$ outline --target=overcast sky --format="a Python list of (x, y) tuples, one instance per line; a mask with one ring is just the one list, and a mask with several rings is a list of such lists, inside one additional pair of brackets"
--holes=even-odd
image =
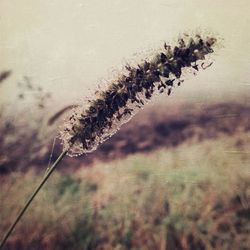
[(0, 70), (11, 69), (13, 74), (0, 89), (0, 99), (8, 99), (13, 97), (17, 81), (19, 81), (25, 76), (31, 77), (32, 81), (41, 85), (52, 92), (55, 100), (70, 103), (88, 94), (87, 88), (94, 89), (101, 79), (109, 76), (112, 69), (117, 69), (128, 60), (136, 58), (135, 53), (145, 52), (146, 49), (157, 48), (162, 45), (164, 41), (172, 41), (181, 33), (199, 29), (212, 31), (224, 38), (224, 49), (218, 53), (215, 65), (193, 79), (189, 79), (186, 84), (175, 93), (177, 97), (193, 98), (203, 92), (204, 99), (208, 99), (214, 95), (224, 98), (235, 95), (240, 92), (245, 94), (250, 92), (249, 60), (250, 48), (250, 0), (223, 0), (217, 1), (181, 0), (73, 0), (0, 0)]

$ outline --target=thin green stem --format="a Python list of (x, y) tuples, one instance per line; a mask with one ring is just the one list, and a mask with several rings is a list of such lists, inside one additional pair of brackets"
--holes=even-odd
[(46, 182), (50, 176), (67, 153), (67, 151), (63, 151), (61, 154), (54, 163), (49, 169), (46, 173), (42, 180), (33, 193), (27, 201), (25, 205), (19, 213), (15, 220), (8, 230), (3, 239), (0, 245), (0, 249), (2, 249), (8, 238), (25, 212), (30, 205), (33, 200), (36, 196), (37, 194)]

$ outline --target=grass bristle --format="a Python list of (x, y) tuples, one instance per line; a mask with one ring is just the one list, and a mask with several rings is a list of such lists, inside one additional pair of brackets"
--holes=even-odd
[(125, 67), (127, 72), (119, 77), (116, 81), (111, 83), (106, 90), (98, 92), (94, 99), (88, 101), (88, 105), (76, 109), (65, 124), (60, 134), (64, 149), (69, 151), (68, 155), (80, 155), (80, 154), (94, 151), (98, 145), (111, 136), (119, 129), (122, 124), (126, 122), (154, 96), (164, 92), (170, 95), (174, 86), (180, 86), (183, 81), (184, 68), (188, 68), (195, 72), (208, 67), (212, 63), (205, 60), (207, 55), (213, 52), (213, 47), (216, 42), (216, 38), (212, 37), (207, 37), (203, 38), (197, 34), (194, 39), (186, 36), (178, 40), (178, 45), (174, 47), (164, 44), (162, 51), (157, 52), (153, 59), (145, 61), (136, 67), (132, 67), (128, 65)]

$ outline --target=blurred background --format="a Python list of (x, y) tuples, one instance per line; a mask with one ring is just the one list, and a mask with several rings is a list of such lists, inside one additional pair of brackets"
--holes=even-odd
[(250, 47), (249, 14), (250, 4), (248, 0), (223, 0), (212, 3), (207, 1), (189, 0), (124, 1), (116, 0), (95, 1), (85, 0), (61, 1), (36, 0), (12, 1), (0, 0), (0, 149), (0, 238), (2, 236), (31, 192), (42, 177), (47, 167), (61, 152), (60, 140), (56, 139), (60, 126), (72, 107), (82, 103), (98, 89), (117, 76), (126, 63), (135, 63), (151, 54), (166, 42), (174, 43), (182, 33), (200, 33), (218, 36), (223, 46), (215, 53), (213, 65), (196, 76), (190, 76), (171, 96), (163, 95), (158, 97), (128, 123), (115, 135), (98, 148), (94, 153), (75, 158), (67, 157), (39, 195), (8, 241), (6, 249), (243, 249), (250, 249), (250, 87), (249, 62)]

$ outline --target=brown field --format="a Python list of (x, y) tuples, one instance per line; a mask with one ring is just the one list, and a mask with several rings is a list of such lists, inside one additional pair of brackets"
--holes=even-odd
[[(250, 249), (249, 235), (250, 231), (250, 174), (249, 170), (250, 160), (250, 106), (239, 102), (214, 104), (203, 106), (193, 104), (174, 106), (167, 109), (162, 106), (146, 109), (127, 124), (114, 136), (91, 154), (76, 158), (67, 157), (38, 196), (8, 241), (6, 249), (157, 249)], [(51, 140), (50, 136), (41, 139), (42, 132), (35, 122), (28, 131), (26, 126), (10, 119), (2, 121), (0, 165), (1, 172), (0, 213), (0, 236), (5, 231), (24, 202), (43, 174), (50, 156), (51, 148), (47, 146)], [(56, 144), (53, 154), (53, 160), (60, 151), (60, 145)]]
[[(170, 106), (167, 110), (164, 106), (152, 107), (135, 116), (130, 122), (125, 125), (110, 139), (103, 144), (93, 153), (74, 158), (67, 158), (60, 170), (69, 171), (75, 171), (83, 166), (92, 166), (96, 162), (105, 162), (117, 159), (122, 159), (131, 154), (152, 152), (160, 148), (171, 148), (187, 142), (199, 142), (205, 140), (211, 140), (225, 136), (232, 136), (240, 132), (250, 132), (250, 106), (239, 103), (218, 103), (216, 104), (199, 106), (194, 104)], [(4, 173), (18, 169), (27, 170), (27, 166), (32, 166), (43, 170), (44, 166), (48, 164), (48, 160), (51, 154), (52, 136), (47, 140), (41, 141), (39, 131), (36, 127), (26, 133), (24, 126), (20, 128), (19, 126), (11, 123), (6, 123), (0, 136), (1, 145), (0, 162), (0, 172)], [(4, 145), (4, 137), (12, 135), (23, 137), (8, 146)], [(52, 159), (56, 159), (57, 155), (61, 153), (61, 146), (58, 139), (52, 154)], [(24, 155), (28, 147), (33, 156)], [(38, 139), (38, 143), (34, 140)]]

